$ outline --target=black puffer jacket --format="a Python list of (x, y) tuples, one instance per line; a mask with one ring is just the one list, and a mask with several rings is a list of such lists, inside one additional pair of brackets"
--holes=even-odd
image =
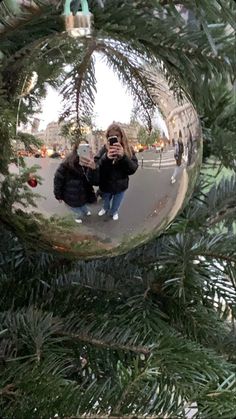
[(94, 197), (94, 202), (96, 199), (92, 185), (89, 183), (85, 174), (85, 170), (80, 164), (77, 168), (72, 168), (67, 165), (63, 162), (58, 168), (55, 174), (54, 179), (54, 192), (55, 198), (59, 200), (63, 200), (66, 204), (73, 208), (79, 207), (89, 202), (93, 202), (93, 195)]
[(138, 161), (134, 152), (131, 158), (128, 158), (126, 155), (121, 158), (116, 160), (113, 165), (113, 160), (107, 158), (107, 150), (105, 145), (94, 159), (97, 165), (97, 169), (99, 172), (99, 187), (102, 192), (108, 192), (113, 194), (118, 193), (124, 191), (128, 188), (129, 182), (129, 176), (135, 173), (138, 167)]

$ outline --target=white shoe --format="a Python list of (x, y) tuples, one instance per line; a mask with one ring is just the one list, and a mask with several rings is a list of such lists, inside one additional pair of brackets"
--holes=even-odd
[(82, 219), (75, 219), (75, 222), (78, 223), (82, 223)]
[(172, 175), (171, 179), (171, 183), (173, 184), (177, 181), (176, 180)]
[(112, 218), (114, 219), (112, 220), (118, 220), (119, 218), (118, 213), (115, 213)]
[(106, 214), (106, 210), (103, 208), (99, 211), (98, 215), (101, 216), (105, 215)]
[(86, 214), (87, 216), (91, 216), (91, 212), (89, 210)]

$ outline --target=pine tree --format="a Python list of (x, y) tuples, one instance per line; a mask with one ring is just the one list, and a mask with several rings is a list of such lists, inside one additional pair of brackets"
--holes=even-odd
[[(107, 51), (108, 60), (128, 84), (137, 97), (149, 99), (147, 83), (149, 79), (140, 77), (143, 71), (132, 58), (139, 56), (147, 62), (161, 66), (172, 89), (180, 96), (187, 95), (197, 107), (203, 126), (206, 159), (202, 174), (186, 207), (166, 230), (155, 240), (126, 254), (115, 258), (86, 261), (64, 257), (41, 244), (37, 223), (33, 218), (27, 219), (27, 236), (21, 230), (23, 225), (12, 221), (11, 207), (3, 205), (26, 196), (19, 196), (15, 181), (22, 187), (25, 174), (2, 184), (1, 196), (0, 291), (0, 413), (4, 418), (29, 419), (38, 418), (145, 418), (186, 418), (188, 407), (195, 406), (195, 419), (217, 418), (234, 419), (236, 410), (235, 324), (236, 310), (236, 236), (235, 232), (236, 178), (233, 171), (217, 183), (203, 171), (209, 167), (209, 157), (216, 157), (221, 166), (235, 169), (235, 109), (229, 79), (233, 82), (235, 60), (232, 31), (226, 36), (222, 28), (235, 27), (235, 5), (233, 1), (212, 1), (182, 2), (196, 17), (195, 25), (184, 23), (175, 6), (175, 1), (170, 2), (153, 0), (129, 2), (106, 0), (103, 10), (96, 1), (91, 3), (95, 19), (95, 34), (117, 40), (117, 45), (101, 41), (100, 48)], [(42, 6), (43, 2), (35, 3), (40, 5), (37, 18), (34, 13), (14, 20), (10, 29), (6, 23), (1, 51), (4, 55), (1, 70), (1, 142), (4, 153), (1, 157), (1, 173), (7, 178), (9, 161), (14, 156), (10, 141), (14, 136), (17, 100), (29, 61), (33, 64), (32, 57), (38, 57), (37, 65), (41, 66), (45, 56), (39, 44), (46, 39), (48, 57), (54, 62), (53, 68), (45, 67), (38, 87), (25, 102), (20, 119), (26, 118), (35, 109), (29, 99), (37, 101), (43, 94), (45, 79), (57, 83), (65, 76), (61, 57), (70, 57), (64, 38), (60, 34), (60, 9)], [(75, 72), (70, 89), (81, 74), (85, 77), (77, 93), (86, 99), (94, 85), (88, 86), (88, 80), (93, 75), (91, 59), (84, 72), (85, 57), (91, 46), (90, 39), (82, 50), (78, 47), (77, 59), (70, 64)], [(58, 31), (58, 42), (49, 34)], [(7, 65), (15, 59), (10, 72), (6, 71)], [(8, 3), (1, 2), (0, 7), (2, 12)], [(19, 29), (19, 24), (23, 25), (23, 34)], [(34, 247), (33, 241), (37, 240), (38, 248)], [(121, 71), (124, 61), (127, 67)], [(30, 70), (37, 70), (32, 64)]]

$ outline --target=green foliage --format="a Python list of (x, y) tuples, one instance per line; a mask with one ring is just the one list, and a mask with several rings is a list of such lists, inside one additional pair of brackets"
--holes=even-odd
[(0, 345), (2, 367), (0, 377), (1, 399), (0, 406), (3, 415), (20, 418), (41, 417), (57, 414), (61, 417), (88, 415), (126, 415), (184, 417), (186, 406), (197, 402), (198, 418), (235, 418), (235, 344), (234, 323), (236, 314), (235, 257), (235, 234), (226, 229), (225, 233), (216, 233), (214, 229), (223, 222), (227, 227), (232, 216), (227, 209), (235, 207), (235, 176), (211, 188), (207, 194), (196, 191), (187, 208), (163, 235), (154, 241), (121, 257), (87, 262), (67, 261), (59, 256), (36, 250), (2, 227), (2, 243), (0, 257), (1, 332)]
[(41, 177), (36, 174), (37, 170), (40, 167), (36, 165), (29, 168), (25, 167), (24, 162), (20, 167), (21, 173), (17, 174), (9, 173), (1, 180), (0, 185), (0, 210), (1, 216), (4, 220), (4, 214), (8, 217), (15, 211), (18, 206), (22, 207), (26, 209), (28, 206), (35, 207), (37, 206), (33, 200), (40, 197), (40, 195), (32, 192), (27, 184), (30, 176), (34, 175), (38, 182), (41, 183)]
[(95, 86), (94, 65), (92, 55), (95, 49), (95, 45), (94, 41), (88, 41), (88, 43), (83, 45), (83, 49), (80, 49), (72, 70), (65, 74), (65, 77), (63, 81), (63, 87), (61, 90), (64, 100), (64, 105), (63, 118), (69, 118), (70, 122), (75, 122), (78, 130), (78, 135), (82, 135), (81, 128), (81, 121), (88, 115), (92, 113), (92, 106), (94, 103), (96, 90)]
[[(143, 68), (151, 65), (157, 66), (167, 78), (171, 89), (181, 98), (184, 93), (197, 104), (204, 98), (204, 102), (207, 107), (212, 101), (212, 94), (208, 87), (218, 75), (234, 78), (233, 70), (235, 65), (234, 42), (233, 28), (235, 27), (235, 5), (231, 0), (225, 4), (220, 1), (212, 2), (187, 2), (182, 4), (193, 14), (195, 21), (185, 22), (173, 3), (149, 1), (145, 7), (140, 0), (124, 4), (121, 0), (111, 1), (107, 0), (103, 9), (94, 0), (90, 6), (94, 15), (94, 38), (85, 40), (73, 40), (63, 33), (63, 20), (60, 15), (62, 7), (46, 6), (45, 2), (35, 2), (38, 7), (37, 11), (28, 9), (26, 14), (21, 12), (15, 20), (7, 19), (7, 13), (11, 14), (5, 2), (1, 3), (1, 10), (4, 16), (1, 48), (4, 58), (1, 63), (3, 78), (3, 85), (8, 99), (7, 108), (16, 112), (17, 103), (16, 98), (20, 92), (27, 74), (36, 71), (39, 76), (37, 87), (22, 104), (19, 115), (20, 121), (24, 121), (35, 112), (40, 100), (45, 94), (45, 82), (57, 86), (63, 84), (62, 91), (65, 102), (64, 117), (70, 117), (78, 125), (78, 134), (81, 134), (80, 126), (84, 117), (91, 111), (94, 102), (95, 82), (93, 64), (93, 53), (97, 51), (103, 54), (107, 61), (134, 95), (148, 120), (148, 128), (151, 132), (150, 113), (154, 105), (150, 91), (152, 86)], [(221, 158), (227, 160), (226, 149)], [(70, 71), (65, 71), (65, 64), (69, 65)], [(232, 130), (225, 134), (230, 138)], [(11, 150), (8, 145), (8, 155)]]
[(208, 157), (211, 155), (215, 156), (217, 160), (223, 162), (224, 166), (230, 168), (235, 169), (235, 164), (236, 148), (235, 141), (232, 141), (236, 133), (236, 116), (235, 93), (233, 87), (230, 86), (227, 80), (215, 79), (208, 87), (211, 99), (207, 104), (203, 95), (202, 99), (196, 104), (201, 117), (205, 142), (204, 151), (204, 157)]
[(24, 144), (25, 150), (31, 151), (30, 150), (35, 147), (38, 148), (43, 145), (42, 141), (36, 136), (32, 134), (22, 132), (18, 132), (17, 135), (16, 140), (21, 142)]
[[(27, 171), (17, 176), (8, 174), (8, 165), (13, 154), (11, 141), (15, 136), (19, 98), (27, 75), (35, 70), (39, 76), (37, 87), (22, 101), (18, 122), (24, 122), (35, 113), (46, 92), (46, 84), (62, 88), (68, 121), (76, 122), (79, 129), (83, 117), (91, 113), (95, 91), (93, 53), (100, 52), (147, 111), (152, 110), (151, 83), (144, 70), (147, 65), (157, 66), (164, 74), (171, 89), (181, 98), (185, 93), (196, 106), (204, 124), (204, 132), (211, 142), (210, 153), (214, 154), (228, 167), (234, 167), (235, 106), (225, 80), (234, 80), (235, 55), (234, 51), (235, 1), (185, 1), (181, 3), (193, 13), (194, 21), (185, 23), (173, 2), (148, 0), (131, 2), (106, 0), (104, 10), (93, 0), (90, 5), (94, 15), (95, 29), (93, 38), (79, 42), (68, 38), (62, 31), (61, 9), (35, 1), (40, 9), (14, 16), (8, 1), (1, 2), (0, 9), (2, 13), (0, 101), (1, 120), (0, 130), (3, 153), (1, 157), (1, 191), (0, 296), (0, 412), (2, 416), (18, 419), (91, 415), (132, 415), (184, 418), (186, 405), (197, 404), (197, 419), (220, 418), (233, 419), (235, 415), (235, 321), (236, 311), (235, 204), (235, 177), (221, 180), (218, 185), (199, 184), (190, 203), (162, 236), (124, 256), (87, 262), (70, 260), (41, 248), (41, 238), (37, 220), (15, 208), (15, 204), (26, 205), (34, 198), (26, 185)], [(22, 216), (26, 224), (20, 222)]]
[(10, 137), (15, 135), (15, 127), (16, 121), (14, 113), (10, 107), (9, 109), (9, 104), (6, 98), (6, 90), (4, 89), (1, 74), (0, 77), (0, 104), (1, 116), (0, 129), (1, 147), (2, 151), (0, 155), (0, 171), (4, 176), (8, 170), (8, 163), (10, 159), (12, 152), (11, 145), (9, 139)]
[(157, 142), (160, 136), (160, 134), (159, 130), (155, 129), (154, 129), (150, 132), (148, 132), (146, 128), (142, 127), (140, 127), (137, 137), (140, 144), (141, 143), (143, 145), (152, 145), (156, 142)]

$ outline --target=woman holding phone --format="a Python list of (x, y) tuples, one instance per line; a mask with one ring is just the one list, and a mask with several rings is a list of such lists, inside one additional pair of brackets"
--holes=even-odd
[(76, 215), (75, 221), (78, 223), (82, 223), (82, 218), (85, 216), (90, 216), (91, 212), (87, 206), (88, 203), (96, 202), (96, 197), (92, 186), (88, 179), (87, 172), (88, 170), (81, 165), (82, 156), (90, 156), (87, 152), (87, 144), (75, 145), (72, 152), (68, 156), (59, 166), (54, 176), (54, 194), (56, 199), (60, 202), (64, 201)]
[(103, 203), (103, 207), (97, 215), (102, 216), (106, 214), (111, 215), (114, 221), (119, 219), (118, 211), (124, 197), (125, 192), (128, 188), (129, 182), (129, 176), (135, 173), (138, 167), (138, 162), (133, 149), (129, 144), (124, 130), (117, 124), (111, 124), (106, 131), (106, 136), (107, 142), (95, 157), (94, 161), (88, 160), (84, 163), (92, 170), (97, 170), (99, 174), (99, 188), (102, 194)]

